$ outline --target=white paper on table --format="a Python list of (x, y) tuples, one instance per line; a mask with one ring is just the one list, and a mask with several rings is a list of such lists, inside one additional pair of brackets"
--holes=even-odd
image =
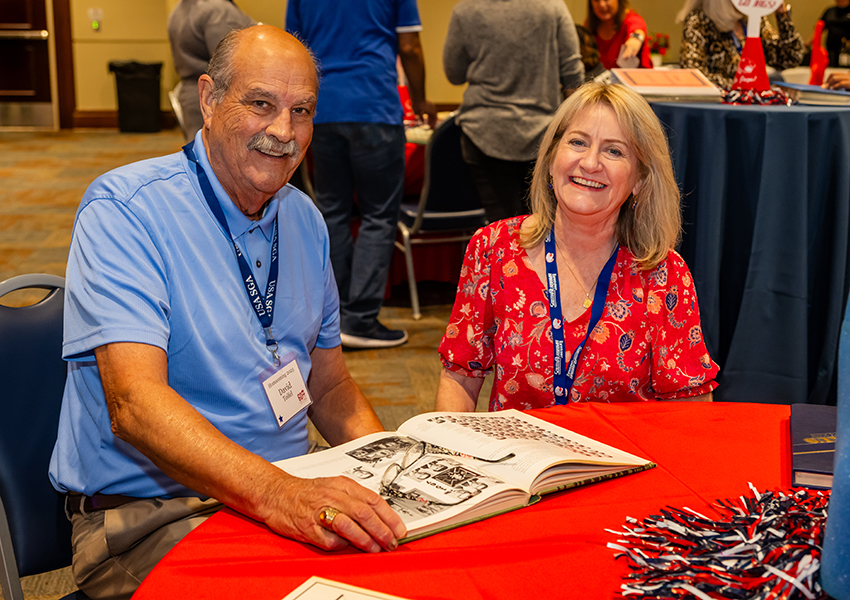
[(361, 588), (315, 576), (313, 576), (282, 600), (370, 600), (374, 599), (387, 600), (405, 600), (403, 598)]
[(637, 55), (627, 58), (622, 57), (626, 47), (625, 44), (621, 46), (617, 61), (617, 65), (621, 68), (638, 68), (640, 65), (640, 59), (639, 55)]

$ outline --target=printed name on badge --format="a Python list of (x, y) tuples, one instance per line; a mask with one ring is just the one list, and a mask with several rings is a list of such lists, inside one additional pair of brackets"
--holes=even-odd
[(278, 368), (273, 367), (264, 371), (259, 377), (275, 418), (276, 424), (280, 430), (291, 418), (310, 406), (312, 402), (296, 360), (292, 359), (291, 361)]

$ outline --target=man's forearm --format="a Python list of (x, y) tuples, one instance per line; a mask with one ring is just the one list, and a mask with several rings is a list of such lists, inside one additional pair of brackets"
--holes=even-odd
[(425, 72), (424, 55), (419, 38), (418, 33), (399, 34), (399, 54), (406, 77), (410, 94), (411, 100), (414, 104), (418, 103), (422, 103), (426, 101), (425, 83)]
[(424, 56), (417, 32), (399, 34), (399, 55), (407, 78), (413, 111), (417, 116), (428, 115), (428, 122), (431, 127), (436, 127), (436, 106), (426, 99), (425, 82), (425, 73)]
[[(95, 350), (107, 400), (113, 431), (116, 436), (134, 446), (164, 473), (179, 483), (201, 494), (212, 497), (237, 510), (268, 525), (274, 532), (330, 550), (345, 547), (349, 542), (366, 551), (395, 548), (397, 539), (404, 535), (405, 527), (381, 497), (344, 477), (307, 480), (291, 476), (226, 437), (167, 384), (167, 357), (162, 349), (142, 344), (111, 344)], [(320, 526), (316, 515), (324, 506), (334, 507), (346, 516), (330, 531)]]
[(225, 436), (168, 385), (165, 352), (158, 348), (141, 344), (111, 344), (95, 350), (107, 400), (114, 434), (140, 451), (164, 473), (179, 483), (201, 494), (212, 497), (254, 518), (263, 520), (263, 499), (279, 477), (278, 470), (265, 460), (243, 448)]

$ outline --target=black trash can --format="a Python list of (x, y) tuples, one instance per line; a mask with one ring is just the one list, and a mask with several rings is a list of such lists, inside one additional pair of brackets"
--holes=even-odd
[(159, 132), (161, 128), (160, 105), (160, 76), (162, 63), (143, 63), (132, 61), (125, 62), (109, 62), (109, 71), (115, 73), (118, 99), (118, 114), (119, 128), (121, 132)]

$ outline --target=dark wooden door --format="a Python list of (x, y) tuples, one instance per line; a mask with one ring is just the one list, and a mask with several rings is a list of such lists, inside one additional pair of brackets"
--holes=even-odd
[[(51, 93), (50, 84), (49, 50), (46, 11), (44, 0), (0, 0), (0, 111), (5, 110), (6, 114), (30, 114), (35, 110), (42, 113), (50, 112)], [(10, 106), (18, 108), (10, 112)], [(16, 123), (24, 126), (31, 123)]]

